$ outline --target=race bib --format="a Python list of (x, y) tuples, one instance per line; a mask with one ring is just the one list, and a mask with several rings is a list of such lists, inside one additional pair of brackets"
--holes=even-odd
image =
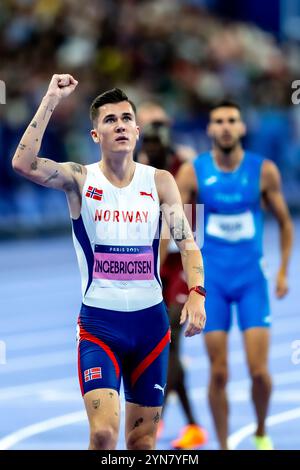
[(211, 214), (209, 215), (206, 230), (207, 235), (215, 237), (231, 242), (236, 242), (242, 240), (252, 239), (255, 235), (255, 227), (253, 215), (250, 211), (241, 214), (231, 215)]
[(152, 246), (118, 246), (96, 245), (94, 255), (94, 261), (93, 276), (95, 279), (120, 280), (154, 280), (154, 258)]

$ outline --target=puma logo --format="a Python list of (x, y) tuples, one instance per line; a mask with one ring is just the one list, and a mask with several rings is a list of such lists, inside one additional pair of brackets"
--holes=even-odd
[(164, 387), (162, 387), (158, 384), (155, 384), (154, 387), (154, 389), (157, 389), (161, 391), (164, 396), (165, 391), (166, 383)]
[(147, 196), (151, 197), (154, 202), (154, 199), (152, 194), (152, 190), (151, 193), (148, 193), (144, 191), (140, 191), (140, 195), (143, 196)]

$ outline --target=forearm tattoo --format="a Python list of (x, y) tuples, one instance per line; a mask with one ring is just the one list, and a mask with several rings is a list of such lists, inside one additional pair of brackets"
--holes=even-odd
[(181, 219), (175, 219), (174, 221), (174, 213), (173, 211), (170, 215), (170, 231), (172, 236), (174, 240), (180, 242), (187, 239), (193, 239), (193, 236), (187, 222), (183, 216)]
[(197, 274), (204, 275), (204, 271), (203, 266), (195, 266), (191, 267), (196, 271)]
[(53, 111), (53, 109), (51, 108), (49, 108), (48, 104), (46, 107), (45, 105), (45, 109), (44, 113), (43, 118), (44, 121), (47, 113), (48, 110), (51, 114)]

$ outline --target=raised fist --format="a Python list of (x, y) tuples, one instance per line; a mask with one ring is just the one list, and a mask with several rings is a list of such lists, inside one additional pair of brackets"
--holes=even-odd
[(55, 74), (52, 78), (49, 85), (47, 92), (48, 97), (49, 96), (55, 97), (59, 100), (70, 95), (74, 90), (78, 83), (71, 74)]

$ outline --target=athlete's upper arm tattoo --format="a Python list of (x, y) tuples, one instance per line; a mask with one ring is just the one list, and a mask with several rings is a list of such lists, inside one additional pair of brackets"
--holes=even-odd
[(78, 173), (82, 174), (83, 173), (82, 169), (82, 165), (74, 163), (72, 163), (71, 166), (71, 168), (74, 173)]
[(38, 160), (37, 159), (35, 160), (31, 163), (31, 169), (32, 171), (36, 171), (37, 169), (38, 164)]
[(51, 180), (55, 179), (59, 176), (59, 172), (58, 170), (54, 170), (56, 171), (46, 179), (43, 183), (46, 184), (50, 182)]

